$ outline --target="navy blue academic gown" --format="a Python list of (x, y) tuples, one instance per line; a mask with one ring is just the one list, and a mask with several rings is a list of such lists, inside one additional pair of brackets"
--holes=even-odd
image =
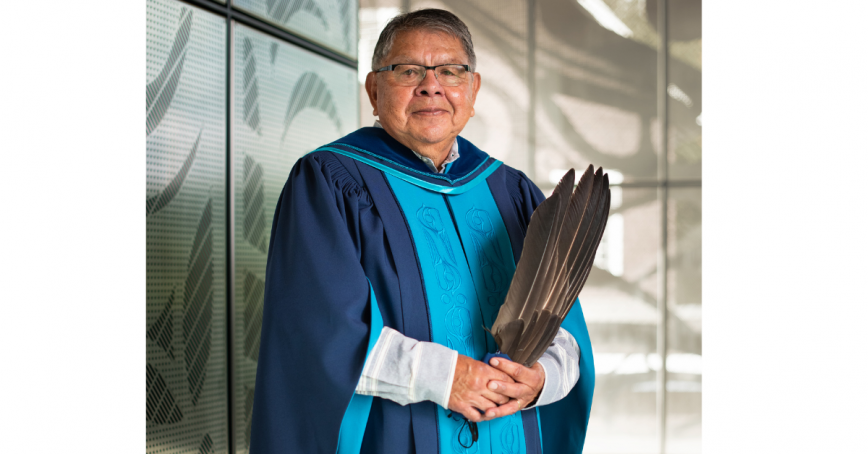
[[(383, 324), (417, 340), (432, 341), (434, 333), (419, 252), (395, 188), (399, 179), (430, 190), (446, 199), (472, 185), (487, 185), (507, 235), (513, 269), (519, 258), (526, 230), (535, 207), (545, 199), (540, 190), (522, 173), (499, 162), (458, 136), (460, 157), (445, 174), (434, 174), (408, 149), (379, 128), (363, 128), (300, 158), (293, 168), (275, 209), (266, 273), (263, 321), (254, 401), (250, 451), (254, 454), (287, 453), (337, 453), (339, 440), (355, 429), (363, 453), (433, 454), (452, 451), (438, 440), (438, 406), (429, 401), (403, 406), (389, 400), (367, 397), (363, 418), (350, 421), (348, 406), (360, 397), (354, 394), (367, 354)], [(577, 340), (581, 349), (580, 381), (566, 398), (556, 403), (520, 413), (525, 453), (580, 453), (584, 442), (594, 385), (593, 358), (580, 304), (575, 304), (564, 326)]]

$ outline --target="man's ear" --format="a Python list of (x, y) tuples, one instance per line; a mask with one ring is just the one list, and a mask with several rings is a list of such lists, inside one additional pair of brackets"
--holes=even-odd
[(481, 75), (478, 73), (471, 73), (472, 80), (471, 101), (471, 117), (475, 115), (475, 108), (474, 108), (477, 95), (481, 87)]
[(365, 84), (365, 88), (367, 92), (371, 105), (373, 108), (373, 115), (378, 117), (377, 92), (377, 83), (376, 74), (372, 71), (367, 74)]

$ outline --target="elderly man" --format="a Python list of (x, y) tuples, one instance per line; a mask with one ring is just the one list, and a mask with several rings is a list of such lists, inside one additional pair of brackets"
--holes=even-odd
[(482, 83), (466, 24), (447, 11), (428, 9), (395, 17), (380, 34), (365, 86), (378, 121), (305, 156), (294, 167), (277, 204), (268, 256), (263, 322), (250, 447), (252, 453), (502, 453), (581, 452), (590, 408), (594, 374), (587, 329), (577, 303), (547, 353), (531, 369), (501, 358), (486, 364), (479, 360), (498, 349), (487, 329), (491, 327), (505, 298), (534, 208), (545, 198), (525, 174), (503, 165), (458, 135), (474, 112), (473, 105)]

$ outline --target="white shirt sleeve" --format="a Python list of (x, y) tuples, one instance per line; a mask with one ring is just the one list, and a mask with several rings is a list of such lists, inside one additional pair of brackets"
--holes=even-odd
[(447, 409), (458, 356), (458, 352), (436, 343), (418, 341), (405, 336), (391, 328), (384, 326), (379, 337), (365, 363), (356, 393), (389, 399), (403, 405), (429, 400)]
[(580, 373), (579, 369), (580, 349), (573, 336), (567, 331), (561, 327), (553, 342), (538, 361), (543, 367), (546, 379), (535, 405), (524, 408), (527, 409), (556, 402), (566, 397), (578, 381)]
[[(418, 341), (405, 336), (391, 328), (385, 326), (365, 363), (356, 393), (389, 399), (401, 405), (429, 400), (447, 409), (458, 356), (457, 352), (437, 343)], [(579, 374), (578, 364), (580, 352), (575, 339), (562, 327), (553, 342), (539, 361), (545, 370), (546, 380), (535, 406), (544, 405), (558, 401), (567, 395), (578, 380)]]

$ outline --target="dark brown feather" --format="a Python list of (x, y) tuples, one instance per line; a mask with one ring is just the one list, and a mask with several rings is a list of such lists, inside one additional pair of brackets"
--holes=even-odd
[(525, 350), (529, 350), (527, 339), (529, 338), (529, 334), (535, 327), (538, 321), (540, 315), (539, 311), (536, 311), (530, 316), (530, 320), (526, 324), (525, 328), (517, 337), (517, 341), (514, 342), (510, 351), (502, 351), (512, 358), (523, 357)]
[[(590, 241), (586, 241), (584, 232), (588, 231), (593, 225), (595, 211), (599, 205), (599, 200), (602, 189), (602, 182), (598, 177), (602, 172), (601, 168), (594, 175), (592, 166), (588, 167), (572, 197), (568, 212), (565, 216), (564, 235), (559, 239), (558, 248), (561, 252), (557, 266), (559, 270), (556, 274), (557, 278), (546, 283), (550, 289), (545, 306), (555, 320), (551, 323), (538, 324), (533, 332), (522, 343), (534, 346), (528, 352), (527, 348), (518, 360), (524, 364), (532, 364), (540, 357), (556, 334), (565, 314), (560, 312), (569, 304), (565, 300), (568, 292), (568, 276), (582, 271), (575, 269), (576, 257), (582, 255), (590, 245)], [(590, 194), (586, 191), (590, 185), (592, 189)]]
[[(548, 274), (565, 210), (568, 203), (574, 180), (574, 172), (571, 168), (561, 180), (552, 195), (542, 203), (534, 213), (525, 239), (524, 252), (517, 266), (513, 281), (517, 287), (514, 295), (511, 286), (504, 303), (492, 328), (492, 332), (499, 333), (503, 327), (501, 320), (502, 313), (505, 321), (520, 319), (528, 320), (539, 306), (540, 301), (537, 295), (542, 292), (545, 276)], [(513, 339), (516, 334), (511, 331), (500, 335), (504, 343), (513, 346), (509, 349), (514, 352), (518, 348), (525, 349)], [(520, 334), (523, 339), (528, 339), (528, 334), (535, 326), (534, 319), (525, 322), (525, 328)], [(534, 226), (535, 222), (541, 225)], [(505, 353), (511, 354), (502, 349)]]
[(549, 319), (542, 336), (533, 344), (534, 348), (531, 353), (522, 364), (529, 367), (539, 359), (545, 352), (550, 345), (557, 334), (559, 328), (563, 321), (563, 318), (554, 316)]
[(573, 233), (570, 241), (562, 241), (559, 247), (564, 251), (561, 270), (552, 288), (551, 297), (557, 302), (552, 312), (559, 314), (563, 304), (563, 299), (568, 289), (569, 277), (577, 260), (581, 253), (585, 237), (592, 223), (592, 217), (597, 205), (596, 199), (599, 195), (599, 182), (595, 182), (595, 175), (593, 171), (593, 166), (589, 166), (582, 176), (576, 189), (571, 198), (570, 205), (570, 212), (567, 218), (571, 224), (568, 229)]
[[(516, 268), (511, 285), (504, 302), (500, 308), (496, 319), (492, 327), (492, 333), (499, 333), (505, 325), (515, 320), (519, 319), (532, 286), (553, 227), (554, 213), (558, 208), (558, 194), (554, 194), (539, 205), (532, 215), (524, 241), (523, 251)], [(512, 339), (508, 338), (509, 333), (502, 333), (505, 344), (513, 345)]]
[(578, 278), (590, 268), (592, 261), (588, 263), (587, 256), (592, 257), (599, 243), (597, 236), (597, 231), (600, 227), (600, 217), (602, 204), (604, 184), (602, 176), (602, 168), (599, 168), (594, 175), (592, 189), (586, 206), (586, 210), (575, 236), (571, 249), (571, 255), (567, 258), (568, 263), (565, 267), (568, 271), (562, 278), (562, 292), (559, 296), (560, 306), (556, 309), (559, 314), (565, 314), (564, 310), (570, 302), (569, 297)]
[[(560, 181), (553, 193), (558, 195), (558, 209), (554, 216), (550, 239), (546, 244), (546, 248), (541, 260), (539, 268), (532, 287), (528, 295), (523, 311), (519, 314), (519, 318), (525, 318), (525, 313), (529, 313), (546, 308), (548, 292), (554, 280), (558, 270), (557, 245), (560, 238), (565, 215), (573, 188), (575, 173), (571, 168)], [(528, 326), (527, 331), (532, 327)]]
[(601, 168), (594, 172), (593, 166), (588, 166), (573, 192), (574, 173), (572, 169), (564, 176), (549, 198), (539, 205), (533, 214), (524, 243), (524, 249), (506, 299), (492, 328), (492, 333), (501, 350), (517, 362), (530, 366), (537, 361), (549, 346), (587, 279), (607, 221), (610, 201), (608, 178)]
[(549, 322), (553, 317), (551, 311), (547, 309), (542, 310), (537, 312), (539, 315), (533, 327), (529, 327), (523, 336), (526, 339), (521, 342), (522, 346), (522, 350), (518, 354), (514, 361), (524, 364), (531, 356), (537, 344), (538, 339), (541, 338), (545, 330), (549, 326)]
[(531, 317), (531, 321), (527, 324), (522, 336), (521, 344), (514, 344), (513, 350), (520, 359), (530, 354), (532, 349), (529, 347), (547, 325), (547, 321), (551, 316), (551, 309), (547, 307), (552, 305), (548, 297), (552, 283), (554, 282), (559, 271), (560, 265), (558, 258), (558, 241), (562, 234), (565, 216), (569, 205), (570, 195), (573, 189), (575, 173), (571, 168), (564, 176), (554, 190), (552, 194), (558, 196), (559, 204), (558, 209), (554, 216), (551, 233), (535, 277), (534, 282), (525, 302), (523, 310), (519, 314), (519, 318)]
[(585, 266), (581, 267), (583, 271), (570, 285), (570, 292), (566, 301), (567, 305), (563, 312), (564, 318), (576, 300), (588, 277), (596, 254), (596, 252), (607, 224), (608, 214), (610, 207), (611, 195), (608, 186), (608, 176), (604, 175), (603, 183), (605, 188), (603, 206), (599, 213), (602, 213), (600, 225), (595, 237), (594, 247), (590, 254), (590, 259)]
[(597, 249), (601, 241), (608, 219), (608, 213), (610, 208), (611, 194), (608, 188), (608, 176), (604, 174), (604, 185), (606, 188), (604, 195), (604, 204), (602, 208), (598, 213), (600, 218), (599, 223), (600, 225), (593, 244), (593, 249), (590, 252), (587, 263), (582, 265), (584, 271), (577, 281), (571, 284), (569, 307), (565, 310), (569, 310), (583, 287), (588, 277), (593, 264)]
[(521, 339), (521, 334), (524, 328), (525, 321), (521, 319), (517, 319), (508, 323), (499, 331), (494, 334), (495, 341), (496, 341), (502, 352), (511, 351), (514, 343), (520, 343)]

